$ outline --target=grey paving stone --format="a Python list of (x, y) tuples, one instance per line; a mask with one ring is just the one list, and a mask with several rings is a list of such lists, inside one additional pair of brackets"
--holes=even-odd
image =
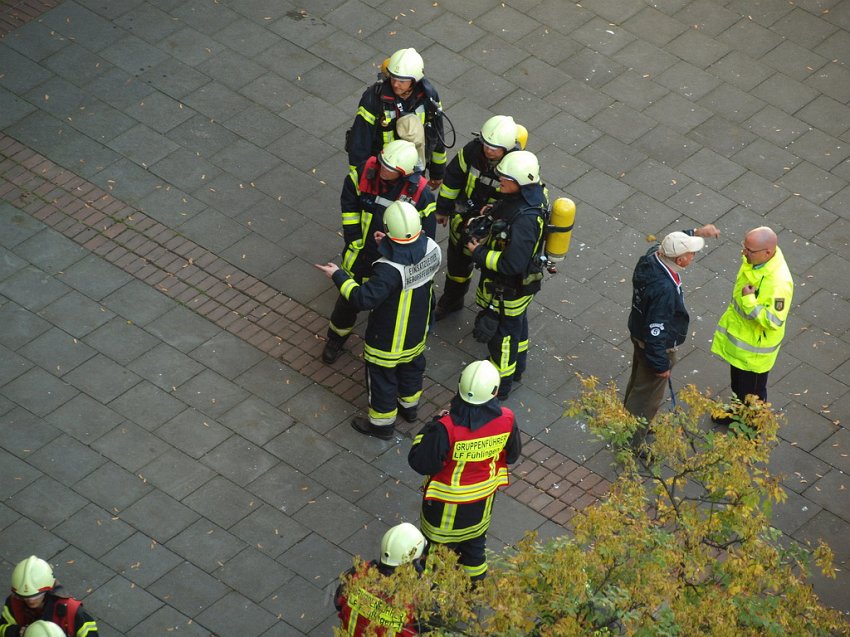
[(208, 637), (211, 629), (204, 627), (190, 618), (167, 606), (162, 606), (127, 633), (128, 637), (142, 637), (155, 634), (166, 634), (176, 631), (187, 637)]
[(2, 360), (0, 360), (0, 383), (5, 384), (11, 381), (25, 372), (33, 366), (31, 362), (26, 359), (3, 347), (0, 350), (0, 356), (2, 356)]
[(184, 503), (223, 528), (227, 529), (254, 510), (261, 504), (248, 492), (222, 477), (216, 476), (189, 496), (183, 499)]
[(763, 214), (770, 210), (788, 197), (790, 193), (783, 189), (752, 173), (746, 173), (720, 191), (726, 196), (746, 207)]
[(22, 458), (28, 458), (34, 452), (43, 447), (61, 435), (58, 429), (24, 409), (16, 407), (7, 411), (3, 417), (3, 422), (10, 434), (11, 439), (6, 445), (7, 450)]
[(789, 489), (783, 487), (786, 498), (783, 502), (774, 504), (770, 520), (772, 525), (789, 535), (793, 534), (810, 520), (820, 511), (820, 507)]
[(41, 473), (4, 449), (0, 449), (0, 457), (4, 461), (0, 466), (0, 483), (4, 488), (4, 493), (13, 494), (22, 489), (39, 478)]
[(167, 133), (180, 124), (191, 118), (196, 113), (190, 108), (185, 108), (182, 103), (159, 92), (155, 92), (135, 102), (126, 108), (126, 113), (160, 133)]
[(848, 476), (837, 469), (832, 469), (815, 482), (809, 484), (809, 488), (802, 495), (812, 500), (834, 515), (846, 519), (849, 501), (848, 496)]
[(784, 485), (791, 490), (801, 494), (807, 490), (811, 484), (827, 473), (830, 468), (829, 464), (793, 445), (780, 441), (779, 445), (772, 451), (768, 470), (773, 474), (781, 477)]
[(831, 436), (812, 451), (813, 455), (846, 474), (850, 469), (850, 435), (846, 428), (840, 428)]
[(116, 66), (132, 74), (139, 74), (163, 62), (168, 56), (165, 52), (145, 42), (134, 35), (124, 34), (119, 39), (101, 50), (100, 55)]
[(162, 181), (155, 175), (145, 168), (125, 158), (116, 156), (116, 160), (92, 176), (90, 180), (115, 197), (133, 205), (158, 188), (162, 186)]
[(214, 56), (197, 65), (196, 70), (203, 73), (212, 79), (232, 90), (238, 90), (264, 73), (266, 69), (253, 61), (229, 49), (225, 49), (220, 51)]
[(208, 572), (212, 572), (244, 548), (244, 543), (229, 533), (208, 520), (200, 518), (166, 543), (167, 547), (192, 563)]
[(161, 343), (152, 350), (136, 359), (127, 367), (167, 392), (173, 392), (180, 385), (200, 372), (204, 368), (192, 359), (165, 343)]
[(795, 112), (818, 96), (819, 92), (781, 73), (776, 73), (753, 89), (754, 95), (790, 114)]
[(62, 282), (91, 298), (98, 301), (132, 279), (129, 275), (94, 255), (87, 255), (68, 267), (64, 268), (61, 277)]
[(109, 22), (77, 3), (73, 2), (66, 5), (60, 6), (46, 13), (41, 19), (44, 24), (72, 40), (86, 43), (87, 48), (97, 51), (121, 38), (120, 30), (112, 28)]
[(101, 557), (101, 561), (114, 571), (129, 580), (142, 587), (148, 587), (155, 581), (183, 561), (159, 542), (142, 533), (137, 532), (107, 553)]
[(614, 60), (602, 54), (584, 48), (561, 63), (557, 67), (574, 79), (591, 87), (598, 88), (609, 82), (623, 72), (626, 67)]
[(55, 438), (28, 456), (27, 461), (47, 475), (64, 484), (74, 484), (103, 464), (106, 460), (87, 445), (82, 444), (70, 436), (64, 434)]
[(225, 6), (213, 5), (197, 0), (189, 0), (170, 12), (182, 21), (205, 33), (213, 33), (221, 29), (228, 24), (238, 20), (238, 15), (231, 9)]
[(214, 605), (202, 612), (198, 617), (198, 621), (215, 627), (223, 632), (229, 632), (236, 631), (247, 636), (254, 636), (261, 635), (277, 621), (276, 617), (239, 593), (232, 591)]
[(593, 170), (576, 180), (569, 188), (571, 195), (602, 210), (610, 210), (621, 203), (633, 193), (632, 188), (600, 172)]
[(86, 504), (86, 500), (77, 495), (65, 485), (49, 477), (43, 476), (6, 500), (7, 504), (23, 516), (47, 528), (54, 527), (73, 515)]
[[(264, 445), (264, 449), (273, 453), (297, 469), (303, 472), (309, 472), (341, 451), (340, 447), (333, 443), (311, 427), (305, 425), (300, 422), (296, 423), (274, 439)], [(298, 449), (297, 455), (291, 453), (291, 449)]]
[(50, 560), (56, 565), (56, 571), (60, 576), (63, 585), (69, 593), (81, 597), (101, 586), (113, 577), (114, 573), (108, 568), (75, 547), (69, 546)]
[(802, 121), (787, 114), (772, 106), (768, 105), (758, 113), (754, 115), (742, 124), (743, 127), (755, 133), (761, 137), (778, 145), (785, 146), (808, 130), (808, 126)]
[(716, 76), (706, 72), (687, 62), (682, 61), (669, 68), (659, 75), (656, 81), (662, 85), (690, 100), (697, 101), (715, 88), (721, 82)]
[(757, 22), (746, 19), (742, 19), (719, 35), (718, 39), (754, 59), (758, 59), (769, 51), (776, 47), (783, 39), (780, 35), (766, 28)]
[(165, 180), (184, 190), (191, 192), (201, 188), (206, 187), (207, 183), (220, 174), (220, 170), (195, 153), (185, 149), (178, 149), (152, 166), (151, 171)]
[(142, 3), (124, 13), (114, 21), (116, 25), (151, 44), (154, 44), (179, 28), (180, 23), (172, 19), (169, 14), (148, 3)]
[[(11, 248), (42, 231), (46, 226), (39, 221), (14, 207), (6, 202), (0, 202), (0, 217), (4, 224), (4, 233), (0, 240), (0, 245)], [(3, 270), (0, 270), (0, 275), (3, 279), (14, 271), (22, 268), (24, 264), (23, 260), (17, 258), (12, 252), (4, 250), (2, 253), (4, 258)]]
[(13, 50), (4, 44), (0, 49), (7, 63), (3, 66), (8, 69), (0, 80), (0, 85), (15, 94), (22, 94), (48, 79), (51, 75), (50, 72), (31, 60)]
[(18, 518), (15, 522), (5, 528), (0, 534), (0, 554), (9, 564), (15, 564), (28, 555), (36, 554), (45, 556), (46, 559), (64, 549), (68, 545), (65, 541), (53, 533), (46, 530), (31, 521), (24, 518)]
[(225, 585), (190, 563), (184, 562), (169, 572), (149, 587), (150, 592), (159, 597), (169, 599), (169, 604), (181, 612), (193, 618), (206, 608), (211, 606), (227, 593), (228, 589)]
[(688, 136), (698, 143), (710, 148), (723, 156), (728, 157), (741, 150), (751, 143), (756, 140), (756, 135), (717, 116), (714, 116), (691, 131)]
[(194, 359), (209, 368), (229, 376), (234, 376), (242, 373), (259, 362), (264, 356), (261, 352), (228, 332), (220, 331), (193, 350), (190, 355)]
[(39, 311), (41, 317), (64, 330), (76, 338), (82, 338), (114, 317), (114, 314), (99, 304), (73, 290), (67, 294)]
[(122, 111), (127, 108), (142, 101), (153, 92), (153, 88), (137, 79), (134, 75), (116, 67), (111, 67), (103, 73), (94, 78), (91, 82), (82, 87), (87, 93)]
[(849, 553), (845, 536), (846, 520), (842, 519), (827, 511), (818, 511), (811, 520), (794, 534), (794, 538), (802, 542), (809, 542), (814, 547), (819, 540), (823, 540), (833, 549), (837, 561), (842, 563), (846, 561)]
[(779, 179), (799, 163), (800, 159), (787, 151), (774, 144), (759, 138), (752, 142), (745, 148), (731, 156), (732, 160), (765, 178), (771, 180)]
[(309, 534), (310, 530), (299, 523), (285, 510), (279, 511), (272, 507), (264, 505), (242, 519), (230, 529), (231, 532), (266, 555), (276, 558)]
[(777, 182), (782, 186), (795, 194), (800, 195), (817, 204), (823, 203), (847, 185), (847, 182), (816, 166), (806, 161), (802, 161)]
[(666, 200), (691, 182), (685, 175), (670, 168), (652, 159), (648, 159), (622, 176), (623, 181), (638, 190), (659, 200)]
[[(285, 621), (287, 626), (291, 626), (304, 634), (317, 626), (330, 615), (336, 615), (332, 605), (327, 602), (329, 593), (316, 585), (311, 576), (293, 578), (261, 604), (265, 609)], [(293, 634), (289, 628), (284, 634)]]
[(238, 264), (241, 269), (258, 278), (263, 278), (283, 266), (292, 256), (280, 250), (276, 244), (255, 233), (252, 233), (238, 241), (221, 253), (222, 257), (233, 263)]
[(136, 471), (163, 453), (169, 447), (164, 442), (141, 427), (129, 422), (125, 422), (100, 438), (94, 443), (93, 447), (112, 460), (129, 471)]
[(134, 475), (111, 462), (106, 462), (74, 485), (76, 491), (93, 502), (110, 511), (116, 513), (130, 505), (152, 490), (140, 475)]
[(328, 540), (337, 544), (343, 541), (369, 520), (371, 516), (359, 507), (346, 500), (335, 493), (328, 491), (310, 501), (295, 513), (293, 518), (308, 528), (313, 529)]
[(7, 34), (3, 41), (6, 45), (33, 61), (38, 62), (45, 59), (66, 47), (73, 46), (67, 38), (43, 25), (40, 21), (33, 21), (25, 24)]
[(0, 293), (27, 309), (36, 312), (70, 291), (68, 287), (40, 269), (32, 266), (28, 266), (10, 275), (4, 280), (0, 282)]
[(178, 387), (174, 395), (179, 399), (214, 418), (220, 418), (223, 414), (248, 397), (246, 392), (224, 377), (208, 369), (205, 369)]
[(839, 336), (848, 329), (846, 318), (850, 313), (850, 303), (838, 294), (826, 289), (820, 289), (811, 295), (801, 306), (800, 311), (812, 324), (833, 335)]
[(175, 302), (138, 280), (132, 280), (103, 299), (104, 305), (126, 319), (132, 320), (136, 324), (144, 326), (175, 306)]
[(526, 532), (537, 528), (544, 522), (545, 518), (526, 506), (500, 493), (496, 498), (493, 508), (493, 516), (488, 534), (507, 543), (513, 544), (520, 540)]
[[(357, 502), (357, 506), (381, 521), (390, 526), (406, 521), (418, 524), (419, 514), (421, 506), (421, 493), (393, 478), (388, 478), (380, 487), (373, 489)], [(397, 503), (392, 506), (388, 506), (388, 502)], [(379, 546), (376, 541), (371, 547)], [(379, 540), (380, 536), (374, 540)]]
[(181, 500), (211, 479), (216, 474), (206, 467), (194, 461), (188, 456), (176, 450), (168, 450), (141, 470), (140, 474), (153, 485), (177, 500)]
[(206, 208), (205, 204), (195, 199), (181, 190), (170, 185), (161, 185), (136, 203), (140, 210), (144, 212), (149, 216), (171, 227), (181, 224), (185, 221)]
[[(229, 437), (232, 433), (214, 420), (192, 408), (187, 408), (157, 429), (157, 435), (193, 458), (199, 458)], [(181, 410), (185, 405), (179, 403)]]
[(703, 184), (715, 189), (722, 189), (743, 173), (745, 169), (736, 163), (725, 158), (709, 149), (703, 148), (687, 159), (677, 169)]
[(64, 376), (65, 380), (103, 403), (107, 403), (126, 391), (141, 380), (139, 376), (129, 371), (102, 355), (96, 355)]
[(144, 353), (149, 351), (157, 345), (158, 340), (138, 327), (121, 318), (116, 317), (92, 332), (85, 336), (85, 342), (95, 348), (101, 353), (106, 355), (111, 359), (121, 365), (126, 365)]
[(258, 447), (253, 443), (239, 436), (230, 436), (229, 438), (210, 451), (202, 458), (202, 462), (220, 474), (241, 486), (245, 486), (276, 465), (279, 461), (274, 456)]
[(45, 66), (61, 77), (65, 77), (78, 86), (83, 86), (113, 67), (100, 56), (93, 53), (78, 44), (70, 44), (53, 54), (43, 62)]
[(796, 7), (771, 25), (771, 29), (806, 48), (813, 48), (835, 31), (836, 27), (804, 10)]
[(213, 207), (218, 211), (231, 218), (235, 218), (247, 209), (251, 209), (259, 201), (263, 199), (264, 195), (252, 186), (253, 182), (248, 179), (239, 178), (229, 173), (223, 173), (207, 182), (201, 187), (194, 191), (194, 196)]
[(185, 27), (167, 36), (157, 45), (162, 49), (167, 50), (169, 55), (190, 66), (196, 66), (208, 60), (223, 48), (221, 44), (207, 35), (189, 27)]
[(690, 28), (665, 46), (666, 50), (676, 55), (685, 61), (702, 69), (706, 69), (731, 51), (729, 46), (715, 40), (712, 36)]
[(247, 488), (284, 513), (291, 515), (312, 500), (316, 499), (325, 489), (325, 487), (303, 473), (285, 463), (279, 463), (249, 484)]
[(789, 146), (790, 151), (802, 158), (807, 160), (825, 170), (830, 170), (846, 160), (850, 155), (850, 151), (844, 143), (818, 130), (810, 130), (792, 142)]
[(2, 387), (2, 392), (6, 397), (39, 416), (44, 416), (56, 409), (74, 397), (78, 393), (73, 387), (38, 367), (34, 367)]
[[(278, 558), (279, 562), (302, 577), (307, 578), (316, 586), (325, 586), (334, 581), (340, 573), (347, 569), (351, 564), (351, 556), (333, 544), (322, 538), (315, 533), (312, 533), (292, 547)], [(297, 579), (293, 578), (290, 583)]]
[(781, 379), (774, 387), (776, 394), (795, 395), (799, 393), (798, 400), (801, 404), (817, 409), (823, 405), (829, 405), (847, 391), (846, 386), (807, 364), (802, 364)]
[(54, 529), (56, 534), (75, 546), (96, 558), (107, 552), (132, 534), (132, 529), (116, 517), (108, 512), (93, 504), (88, 504)]
[(73, 398), (51, 413), (47, 418), (50, 423), (85, 444), (89, 444), (113, 428), (121, 421), (121, 417), (117, 414), (85, 394), (77, 393)]
[(676, 166), (699, 149), (700, 145), (663, 124), (660, 124), (629, 145), (633, 150), (637, 149), (659, 161), (671, 166)]
[(139, 124), (110, 141), (108, 146), (135, 162), (146, 167), (154, 164), (177, 148), (177, 145), (159, 133), (142, 124)]
[(162, 606), (162, 602), (152, 595), (121, 576), (117, 576), (99, 588), (87, 599), (87, 603), (90, 607), (98, 609), (98, 618), (102, 618), (124, 633)]
[[(247, 108), (225, 122), (226, 127), (234, 132), (245, 140), (224, 148), (212, 162), (244, 179), (252, 179), (267, 171), (275, 165), (272, 157), (255, 146), (265, 147), (286, 133), (296, 130), (293, 125), (269, 110), (261, 106), (254, 105)], [(256, 156), (247, 155), (248, 151), (256, 151)], [(291, 155), (292, 147), (288, 147)], [(249, 170), (252, 174), (246, 174)]]
[(667, 205), (695, 220), (702, 223), (713, 223), (735, 206), (735, 202), (698, 183), (693, 182), (666, 200)]
[(317, 385), (310, 385), (286, 403), (286, 411), (298, 421), (321, 433), (325, 432), (355, 413), (348, 403), (333, 395), (323, 388)]
[(179, 229), (181, 233), (211, 251), (216, 252), (222, 251), (246, 235), (249, 230), (216, 210), (208, 209), (205, 213), (194, 216), (183, 222)]
[(257, 604), (269, 596), (293, 576), (271, 558), (250, 546), (232, 558), (215, 572), (215, 576), (235, 590), (241, 593)]

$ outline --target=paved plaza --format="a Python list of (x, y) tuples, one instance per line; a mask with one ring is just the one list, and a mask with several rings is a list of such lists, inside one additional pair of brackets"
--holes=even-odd
[[(656, 235), (713, 222), (721, 230), (683, 275), (692, 328), (673, 380), (728, 394), (728, 366), (709, 353), (714, 326), (729, 299), (744, 231), (763, 224), (775, 228), (797, 285), (785, 344), (769, 380), (770, 400), (788, 418), (772, 461), (789, 498), (774, 511), (774, 523), (793, 543), (825, 539), (836, 553), (837, 580), (814, 580), (824, 602), (850, 613), (850, 4), (850, 0), (468, 0), (47, 0), (0, 0), (0, 587), (6, 587), (15, 562), (33, 553), (52, 562), (62, 582), (91, 609), (103, 635), (328, 636), (337, 621), (330, 594), (355, 553), (374, 558), (382, 532), (400, 520), (418, 521), (420, 479), (406, 465), (410, 439), (422, 424), (400, 426), (395, 441), (384, 442), (354, 433), (347, 421), (365, 406), (360, 337), (333, 367), (317, 362), (336, 290), (312, 264), (337, 258), (342, 247), (338, 197), (348, 165), (342, 146), (360, 97), (383, 59), (398, 48), (415, 46), (457, 132), (456, 152), (492, 114), (510, 114), (527, 127), (551, 194), (575, 199), (578, 210), (571, 251), (530, 307), (530, 368), (509, 400), (524, 433), (525, 447), (509, 488), (498, 496), (488, 545), (497, 550), (535, 529), (544, 538), (561, 535), (572, 516), (604, 494), (614, 476), (611, 453), (563, 410), (579, 389), (576, 372), (626, 384), (632, 351), (626, 328), (634, 263)], [(447, 406), (461, 368), (486, 353), (471, 337), (474, 306), (436, 324), (429, 340), (423, 415)]]

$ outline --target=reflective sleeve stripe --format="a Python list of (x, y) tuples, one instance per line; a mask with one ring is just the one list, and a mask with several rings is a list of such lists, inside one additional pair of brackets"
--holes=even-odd
[(416, 445), (420, 443), (422, 441), (424, 434), (420, 433), (415, 436), (413, 440), (412, 445)]
[(376, 115), (367, 110), (363, 105), (358, 108), (357, 114), (361, 117), (370, 125), (374, 125), (376, 121)]
[(446, 199), (455, 200), (460, 192), (460, 188), (449, 188), (443, 183), (440, 189), (439, 196)]
[(420, 211), (420, 217), (424, 219), (431, 215), (431, 214), (435, 212), (436, 208), (436, 202), (431, 202)]
[(342, 212), (342, 221), (343, 225), (359, 225), (361, 213), (358, 211), (354, 212)]
[(737, 299), (733, 299), (733, 307), (738, 314), (747, 319), (753, 320), (757, 318), (760, 313), (763, 309), (769, 321), (778, 327), (780, 327), (784, 324), (783, 320), (773, 313), (765, 306), (761, 304), (756, 305), (752, 312), (746, 313), (740, 306)]
[(717, 328), (717, 332), (723, 334), (732, 344), (741, 349), (756, 354), (769, 354), (779, 349), (780, 344), (770, 347), (756, 347), (746, 342), (731, 335), (726, 328), (719, 326)]
[[(8, 625), (18, 625), (17, 622), (8, 605), (4, 605), (2, 613), (2, 617)], [(5, 634), (6, 627), (0, 627), (0, 634)]]
[(447, 156), (445, 152), (440, 152), (434, 151), (432, 154), (432, 163), (439, 165), (445, 164), (447, 160)]
[(358, 286), (357, 282), (349, 278), (340, 286), (340, 292), (344, 298), (349, 299), (350, 295), (354, 289)]
[(457, 154), (458, 163), (460, 170), (465, 173), (467, 172), (467, 163), (463, 149)]
[(496, 272), (498, 267), (498, 263), (501, 255), (501, 251), (489, 250), (486, 255), (484, 264), (486, 268), (492, 271)]
[(95, 621), (90, 621), (82, 624), (82, 625), (76, 634), (76, 637), (86, 637), (89, 633), (93, 631), (97, 632), (97, 627)]

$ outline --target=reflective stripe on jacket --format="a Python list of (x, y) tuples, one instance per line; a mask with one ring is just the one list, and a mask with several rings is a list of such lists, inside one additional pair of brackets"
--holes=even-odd
[[(735, 283), (731, 301), (720, 319), (713, 338), (712, 351), (736, 368), (756, 373), (767, 372), (773, 367), (785, 334), (786, 322), (792, 300), (794, 287), (793, 280), (781, 250), (778, 246), (772, 258), (760, 267), (754, 267), (742, 256), (742, 263)], [(748, 285), (755, 285), (756, 293), (745, 296), (741, 295), (742, 288)]]

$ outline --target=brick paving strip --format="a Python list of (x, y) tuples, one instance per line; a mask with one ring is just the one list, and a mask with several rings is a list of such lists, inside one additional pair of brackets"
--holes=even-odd
[(62, 0), (0, 0), (0, 37), (14, 30), (32, 20), (49, 10), (61, 4)]
[[(362, 338), (352, 334), (350, 349), (331, 367), (318, 360), (325, 343), (321, 335), (326, 319), (171, 229), (0, 132), (0, 197), (87, 249), (269, 355), (363, 410), (366, 406), (363, 387)], [(505, 492), (558, 524), (565, 524), (575, 513), (605, 494), (611, 484), (603, 477), (583, 467), (548, 446), (523, 434), (523, 457), (513, 470), (514, 481)], [(421, 412), (434, 413), (448, 405), (454, 391), (426, 377)], [(399, 429), (410, 437), (422, 425), (402, 423)]]

